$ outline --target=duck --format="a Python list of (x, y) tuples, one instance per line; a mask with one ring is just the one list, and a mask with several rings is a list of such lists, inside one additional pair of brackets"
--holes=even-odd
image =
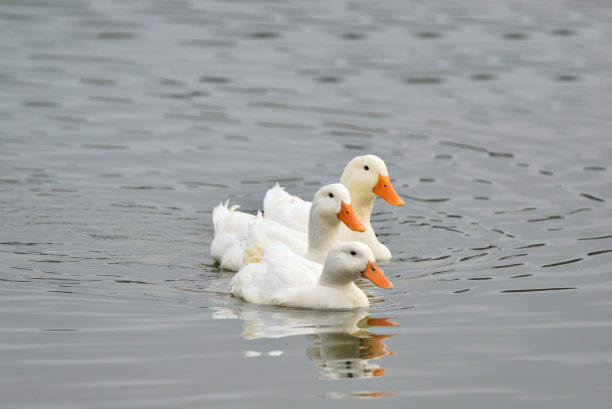
[(349, 229), (364, 233), (365, 227), (355, 215), (347, 188), (339, 182), (322, 187), (314, 196), (310, 208), (308, 222), (309, 226), (307, 234), (290, 228), (273, 220), (263, 218), (261, 213), (254, 215), (237, 211), (237, 206), (230, 207), (228, 202), (220, 204), (213, 209), (214, 238), (210, 250), (212, 258), (218, 262), (221, 268), (237, 271), (247, 263), (260, 261), (267, 246), (276, 241), (283, 242), (291, 252), (305, 257), (309, 260), (322, 264), (329, 249), (338, 242), (339, 228), (342, 223)]
[(291, 252), (287, 246), (280, 242), (274, 242), (265, 249), (264, 256), (260, 262), (246, 264), (230, 281), (230, 291), (233, 296), (242, 298), (247, 302), (288, 307), (323, 310), (365, 308), (370, 306), (367, 296), (353, 281), (361, 277), (368, 279), (381, 288), (392, 289), (393, 285), (377, 265), (372, 250), (363, 242), (354, 241), (338, 243), (330, 249), (323, 265), (314, 262)]
[[(340, 228), (339, 241), (360, 241), (370, 246), (377, 260), (386, 260), (392, 257), (390, 250), (378, 240), (370, 222), (371, 214), (375, 200), (379, 196), (390, 204), (397, 206), (404, 206), (405, 202), (397, 193), (392, 186), (387, 168), (383, 160), (375, 155), (369, 154), (353, 158), (345, 167), (339, 182), (348, 189), (356, 215), (364, 224), (366, 231), (362, 234), (356, 234), (345, 228)], [(288, 193), (278, 183), (266, 192), (263, 203), (264, 217), (302, 232), (308, 232), (308, 221), (310, 202)]]

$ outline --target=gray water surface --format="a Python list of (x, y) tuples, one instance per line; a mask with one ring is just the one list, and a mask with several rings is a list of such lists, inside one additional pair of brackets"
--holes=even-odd
[[(174, 1), (0, 0), (0, 406), (4, 408), (149, 408), (361, 406), (439, 408), (608, 408), (612, 397), (612, 100), (611, 5), (601, 1), (494, 2), (402, 1)], [(374, 152), (386, 161), (394, 186), (408, 204), (401, 209), (377, 200), (372, 223), (395, 257), (380, 265), (396, 287), (389, 291), (360, 283), (373, 302), (368, 310), (320, 312), (251, 305), (226, 294), (233, 273), (217, 269), (208, 253), (213, 234), (211, 208), (228, 198), (249, 213), (261, 208), (264, 192), (278, 181), (291, 192), (310, 199), (321, 185), (335, 182), (352, 156)]]

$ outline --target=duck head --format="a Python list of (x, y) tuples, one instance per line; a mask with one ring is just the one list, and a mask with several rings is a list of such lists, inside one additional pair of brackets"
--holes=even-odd
[(355, 214), (351, 202), (350, 196), (346, 187), (339, 183), (323, 186), (314, 196), (311, 209), (311, 216), (314, 212), (319, 218), (330, 219), (336, 218), (343, 222), (349, 229), (356, 231), (362, 232), (366, 230), (364, 226)]
[(319, 280), (328, 285), (345, 285), (361, 277), (366, 278), (371, 281), (377, 286), (388, 289), (392, 289), (393, 285), (378, 267), (371, 249), (365, 243), (352, 241), (354, 242), (344, 242), (336, 245), (331, 248), (325, 260), (323, 271)]
[(405, 203), (401, 197), (395, 191), (390, 181), (390, 177), (384, 161), (377, 156), (370, 154), (353, 158), (346, 166), (340, 180), (343, 185), (347, 187), (357, 201), (357, 196), (360, 198), (371, 198), (372, 201), (377, 195), (392, 205), (403, 206)]

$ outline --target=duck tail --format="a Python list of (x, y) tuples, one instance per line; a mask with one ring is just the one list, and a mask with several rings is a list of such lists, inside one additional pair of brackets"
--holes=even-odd
[(221, 203), (214, 208), (212, 213), (212, 217), (213, 225), (215, 232), (217, 232), (219, 228), (219, 224), (224, 220), (225, 220), (241, 206), (235, 205), (229, 207), (229, 199), (227, 199), (225, 203)]
[(291, 199), (291, 195), (285, 192), (285, 188), (280, 186), (278, 182), (266, 192), (263, 203), (264, 215), (270, 214), (273, 210), (281, 204)]

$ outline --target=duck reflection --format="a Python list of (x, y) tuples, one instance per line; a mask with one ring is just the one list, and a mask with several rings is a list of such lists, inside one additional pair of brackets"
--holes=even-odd
[(369, 330), (374, 327), (387, 327), (399, 325), (388, 318), (372, 318), (367, 312), (355, 310), (345, 311), (314, 311), (277, 309), (268, 311), (257, 308), (216, 308), (212, 318), (221, 319), (243, 319), (243, 336), (248, 339), (265, 338), (276, 338), (299, 335), (305, 335), (310, 342), (310, 346), (306, 350), (306, 356), (319, 368), (322, 379), (358, 378), (371, 378), (385, 376), (385, 369), (370, 361), (376, 359), (394, 355), (394, 352), (388, 351), (384, 341), (395, 335), (391, 334), (375, 334)]
[(321, 368), (321, 376), (325, 379), (356, 378), (380, 377), (385, 376), (385, 370), (378, 365), (369, 361), (369, 360), (394, 354), (386, 350), (383, 340), (393, 335), (382, 335), (370, 334), (370, 338), (364, 338), (350, 334), (339, 332), (307, 335), (307, 337), (313, 345), (307, 348), (307, 355), (314, 364)]

